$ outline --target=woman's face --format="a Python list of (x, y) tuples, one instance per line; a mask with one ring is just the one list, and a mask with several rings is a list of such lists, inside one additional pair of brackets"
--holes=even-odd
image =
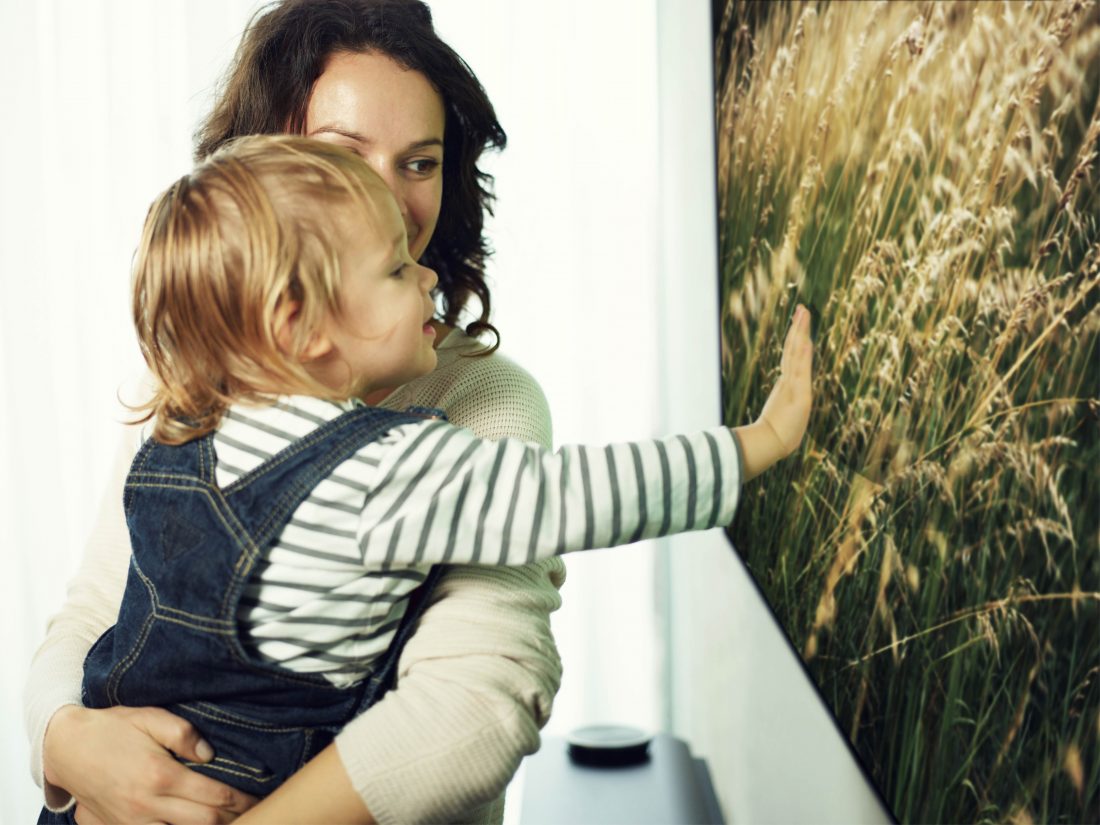
[(394, 195), (406, 225), (410, 255), (417, 261), (426, 249), (438, 221), (442, 195), (443, 142), (445, 119), (443, 100), (422, 73), (402, 68), (385, 54), (339, 52), (332, 55), (315, 84), (306, 110), (306, 136), (348, 147), (363, 157), (385, 182)]

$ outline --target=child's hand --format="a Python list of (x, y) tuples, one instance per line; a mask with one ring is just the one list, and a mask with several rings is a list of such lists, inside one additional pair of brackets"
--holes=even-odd
[(783, 457), (790, 455), (798, 448), (807, 428), (812, 400), (811, 380), (812, 374), (812, 343), (810, 337), (810, 314), (804, 306), (798, 305), (785, 341), (780, 366), (780, 376), (769, 396), (758, 419), (770, 427), (778, 440)]
[(746, 480), (758, 475), (777, 461), (788, 456), (798, 448), (806, 431), (812, 403), (812, 343), (810, 337), (810, 314), (804, 306), (798, 305), (785, 341), (780, 366), (780, 376), (769, 396), (757, 421), (753, 424), (733, 430), (741, 443)]

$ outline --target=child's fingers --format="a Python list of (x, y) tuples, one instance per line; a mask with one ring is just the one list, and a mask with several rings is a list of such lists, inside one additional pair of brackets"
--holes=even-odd
[(802, 308), (800, 304), (796, 310), (786, 335), (781, 355), (780, 370), (780, 374), (787, 374), (793, 365), (792, 360), (800, 322)]
[(810, 335), (810, 312), (800, 305), (795, 321), (792, 325), (790, 353), (788, 359), (790, 374), (793, 378), (804, 379), (810, 375), (812, 364), (812, 355), (813, 347)]
[(809, 342), (809, 311), (800, 303), (797, 307), (785, 340), (781, 361), (780, 368), (782, 374), (789, 374), (797, 368), (796, 362), (799, 358), (804, 345)]

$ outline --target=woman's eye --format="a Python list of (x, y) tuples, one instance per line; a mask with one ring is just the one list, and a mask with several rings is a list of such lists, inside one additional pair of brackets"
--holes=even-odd
[(428, 175), (435, 171), (441, 165), (439, 160), (428, 158), (424, 158), (411, 161), (406, 164), (406, 168), (415, 174), (422, 175)]
[(390, 277), (399, 278), (403, 277), (403, 272), (406, 267), (407, 266), (403, 263), (390, 273)]

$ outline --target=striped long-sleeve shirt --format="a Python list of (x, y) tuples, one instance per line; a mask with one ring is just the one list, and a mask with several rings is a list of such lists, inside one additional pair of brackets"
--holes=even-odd
[[(516, 440), (486, 441), (440, 420), (401, 425), (364, 447), (342, 464), (302, 503), (247, 586), (238, 615), (243, 641), (263, 658), (297, 671), (323, 673), (336, 684), (351, 684), (369, 673), (372, 660), (387, 648), (411, 594), (433, 563), (520, 565), (570, 551), (613, 546), (677, 532), (725, 525), (732, 520), (742, 481), (737, 441), (726, 427), (661, 439), (596, 447), (568, 445), (555, 452)], [(351, 406), (295, 395), (269, 407), (232, 407), (214, 437), (219, 485), (224, 487)]]

